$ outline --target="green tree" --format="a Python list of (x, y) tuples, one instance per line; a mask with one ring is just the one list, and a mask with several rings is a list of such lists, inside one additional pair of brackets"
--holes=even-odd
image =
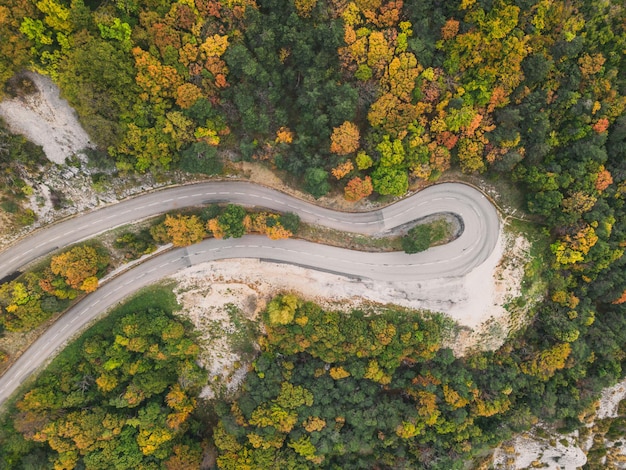
[(304, 174), (305, 189), (316, 198), (318, 198), (328, 193), (330, 189), (330, 185), (328, 181), (328, 172), (320, 168), (308, 168)]
[(402, 236), (402, 247), (405, 252), (411, 254), (427, 250), (430, 246), (431, 242), (432, 234), (431, 226), (427, 224), (421, 224), (423, 225), (418, 225), (410, 229), (406, 236)]
[(204, 142), (195, 142), (181, 152), (180, 168), (185, 171), (192, 173), (198, 173), (210, 175), (219, 174), (222, 170), (222, 165), (217, 156), (217, 148)]
[(287, 230), (293, 234), (295, 234), (298, 232), (300, 225), (300, 217), (295, 213), (288, 212), (280, 215), (279, 219), (279, 223)]
[(243, 236), (245, 232), (244, 219), (246, 215), (246, 211), (243, 207), (231, 204), (229, 204), (217, 218), (218, 223), (223, 233), (225, 238), (239, 238)]
[(387, 195), (400, 196), (405, 194), (408, 189), (408, 175), (406, 170), (380, 165), (372, 174), (372, 182), (374, 190), (383, 195)]

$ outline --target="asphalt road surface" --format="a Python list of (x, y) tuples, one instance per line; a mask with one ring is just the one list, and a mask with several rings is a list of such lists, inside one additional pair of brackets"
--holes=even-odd
[(248, 236), (238, 239), (217, 240), (210, 239), (189, 247), (172, 250), (151, 259), (118, 276), (89, 295), (67, 312), (32, 345), (0, 379), (0, 405), (10, 396), (24, 380), (43, 365), (70, 339), (82, 330), (84, 326), (139, 289), (193, 265), (220, 259), (249, 258), (283, 262), (344, 275), (359, 279), (364, 278), (387, 281), (405, 281), (462, 276), (486, 260), (496, 245), (499, 233), (499, 220), (495, 208), (480, 192), (466, 185), (451, 183), (436, 185), (380, 210), (356, 213), (338, 212), (316, 206), (271, 189), (245, 182), (215, 182), (172, 188), (137, 197), (73, 218), (38, 231), (0, 253), (0, 279), (18, 270), (24, 265), (56, 249), (93, 236), (109, 229), (171, 210), (215, 202), (230, 202), (247, 206), (261, 206), (270, 209), (297, 213), (303, 221), (346, 231), (367, 234), (382, 234), (417, 219), (441, 212), (456, 214), (463, 220), (464, 232), (453, 242), (413, 255), (402, 253), (364, 253), (296, 240), (273, 240), (259, 236)]

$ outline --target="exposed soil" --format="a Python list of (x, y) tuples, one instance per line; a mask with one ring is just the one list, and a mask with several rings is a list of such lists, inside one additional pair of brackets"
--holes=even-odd
[(24, 72), (19, 79), (26, 82), (30, 81), (34, 86), (30, 86), (27, 92), (13, 98), (0, 102), (0, 115), (4, 118), (12, 132), (22, 134), (35, 144), (42, 146), (47, 157), (54, 163), (63, 164), (67, 158), (92, 146), (89, 137), (80, 124), (73, 110), (65, 100), (60, 97), (59, 90), (49, 78), (32, 72)]

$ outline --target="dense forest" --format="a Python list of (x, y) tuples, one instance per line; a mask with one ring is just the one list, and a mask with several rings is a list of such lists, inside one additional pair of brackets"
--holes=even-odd
[(3, 427), (2, 468), (70, 468), (127, 469), (198, 468), (201, 457), (201, 447), (197, 435), (202, 434), (202, 424), (190, 415), (196, 408), (196, 397), (206, 380), (206, 373), (195, 364), (199, 349), (187, 324), (172, 316), (172, 294), (157, 289), (141, 295), (117, 311), (102, 324), (91, 330), (68, 348), (38, 379), (36, 384), (17, 403), (15, 413)]
[[(527, 327), (498, 350), (456, 359), (439, 344), (441, 324), (432, 318), (352, 314), (339, 323), (338, 315), (289, 297), (279, 297), (267, 312), (261, 353), (241, 394), (233, 403), (215, 403), (214, 412), (188, 411), (213, 431), (201, 437), (168, 427), (166, 413), (182, 413), (164, 402), (176, 383), (175, 365), (136, 412), (112, 412), (133, 382), (125, 368), (110, 361), (106, 354), (148, 354), (141, 350), (128, 352), (128, 334), (109, 348), (103, 336), (99, 359), (85, 354), (85, 369), (110, 364), (118, 382), (109, 392), (92, 384), (74, 404), (55, 398), (57, 391), (38, 385), (51, 401), (36, 400), (32, 391), (17, 404), (21, 418), (12, 424), (28, 441), (11, 433), (13, 446), (1, 445), (2, 457), (9, 468), (33, 468), (32, 448), (60, 459), (97, 469), (103, 443), (120, 438), (146, 458), (145, 468), (158, 468), (182, 452), (197, 452), (200, 440), (217, 455), (217, 464), (224, 468), (312, 467), (455, 468), (542, 417), (574, 430), (600, 390), (624, 376), (626, 341), (626, 204), (626, 8), (621, 0), (466, 0), (441, 2), (433, 0), (284, 0), (117, 0), (113, 2), (74, 0), (0, 0), (0, 79), (12, 95), (12, 76), (27, 67), (52, 76), (92, 137), (120, 172), (160, 172), (173, 168), (210, 174), (218, 171), (224, 157), (256, 160), (291, 174), (315, 197), (342, 190), (347, 200), (403, 195), (412, 184), (434, 182), (449, 169), (514, 183), (526, 193), (525, 210), (549, 239), (540, 274), (548, 284), (544, 302), (538, 304)], [(68, 445), (71, 433), (82, 428), (80, 413), (110, 420), (110, 435)], [(173, 436), (152, 458), (137, 438), (143, 431), (142, 416), (155, 412), (155, 436)], [(24, 142), (15, 141), (18, 154), (0, 149), (0, 162), (7, 175), (17, 164), (37, 164)], [(79, 381), (55, 377), (69, 392)], [(168, 342), (151, 328), (154, 344)], [(86, 411), (77, 411), (84, 399), (91, 400)]]

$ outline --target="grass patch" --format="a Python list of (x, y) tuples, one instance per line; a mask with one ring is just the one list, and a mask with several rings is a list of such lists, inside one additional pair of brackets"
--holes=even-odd
[(230, 322), (233, 327), (232, 333), (227, 334), (229, 342), (233, 351), (239, 354), (244, 361), (251, 360), (257, 352), (255, 347), (259, 333), (258, 328), (258, 323), (250, 320), (246, 317), (243, 311), (232, 303), (225, 306)]
[(0, 208), (6, 212), (12, 214), (14, 214), (18, 212), (20, 208), (20, 206), (17, 202), (12, 199), (4, 199), (0, 204)]
[(435, 220), (429, 224), (431, 228), (431, 246), (435, 246), (450, 242), (453, 235), (453, 228), (451, 224), (444, 218), (440, 218)]
[[(338, 247), (357, 250), (367, 252), (378, 252), (403, 251), (402, 239), (401, 235), (394, 235), (382, 237), (377, 237), (348, 232), (344, 232), (321, 226), (302, 223), (296, 235), (298, 238), (317, 243)], [(445, 217), (441, 217), (423, 224), (415, 226), (426, 226), (430, 228), (430, 247), (450, 242), (455, 238), (454, 228)]]
[(297, 234), (298, 238), (313, 242), (339, 247), (373, 252), (380, 251), (401, 251), (401, 236), (379, 238), (353, 233), (340, 231), (325, 227), (302, 223)]
[(538, 290), (543, 290), (546, 283), (545, 277), (546, 265), (544, 259), (545, 253), (549, 252), (550, 238), (543, 228), (534, 223), (515, 219), (510, 219), (507, 225), (508, 231), (515, 235), (523, 235), (530, 243), (529, 262), (526, 264), (524, 278), (522, 282), (522, 297), (525, 298), (529, 295), (537, 294)]

